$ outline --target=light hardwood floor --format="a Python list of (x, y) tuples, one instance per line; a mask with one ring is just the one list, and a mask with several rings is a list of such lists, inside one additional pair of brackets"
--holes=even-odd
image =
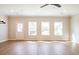
[(79, 44), (72, 44), (68, 42), (61, 42), (57, 41), (59, 42), (53, 41), (9, 41), (1, 43), (0, 44), (0, 55), (78, 55), (79, 53)]

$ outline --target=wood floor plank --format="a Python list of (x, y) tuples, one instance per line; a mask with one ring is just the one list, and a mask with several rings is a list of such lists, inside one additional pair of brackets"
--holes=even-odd
[(61, 42), (47, 41), (8, 41), (6, 42), (0, 43), (0, 55), (79, 55), (79, 44), (72, 44), (68, 42)]

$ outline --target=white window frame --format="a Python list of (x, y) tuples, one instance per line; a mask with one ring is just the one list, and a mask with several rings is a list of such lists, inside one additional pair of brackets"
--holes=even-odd
[(23, 23), (17, 23), (17, 32), (23, 32)]
[[(37, 22), (36, 21), (30, 21), (28, 22), (28, 34), (30, 36), (32, 35), (32, 36), (36, 36), (37, 35)], [(33, 25), (34, 25), (34, 28), (33, 28)], [(34, 33), (32, 33), (33, 31)], [(34, 28), (36, 28), (34, 29)]]
[[(50, 22), (49, 21), (43, 21), (41, 22), (41, 35), (46, 35), (46, 36), (49, 36), (50, 35)], [(45, 31), (45, 29), (48, 31)], [(47, 24), (47, 25), (46, 24)], [(46, 29), (47, 28), (47, 29)]]
[[(55, 36), (63, 36), (63, 22), (62, 21), (56, 21), (56, 22), (54, 22), (54, 34)], [(59, 29), (59, 28), (61, 28)], [(57, 27), (56, 27), (57, 26)], [(60, 29), (61, 29), (61, 30)]]

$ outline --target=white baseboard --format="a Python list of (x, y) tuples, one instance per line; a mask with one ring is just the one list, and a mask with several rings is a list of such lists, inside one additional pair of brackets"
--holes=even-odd
[(5, 40), (1, 40), (0, 43), (8, 41), (7, 39), (3, 39)]
[(70, 42), (73, 44), (79, 44), (79, 42)]

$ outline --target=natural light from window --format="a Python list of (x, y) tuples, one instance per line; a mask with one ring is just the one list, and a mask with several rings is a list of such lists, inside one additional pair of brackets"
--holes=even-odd
[(49, 35), (50, 33), (50, 22), (49, 21), (45, 21), (41, 23), (41, 35)]
[(33, 35), (33, 36), (37, 35), (37, 23), (34, 21), (30, 21), (28, 24), (28, 31), (29, 29), (28, 35)]
[(58, 36), (62, 36), (63, 34), (63, 23), (61, 22), (55, 22), (54, 25), (54, 35)]
[(22, 32), (23, 30), (23, 24), (22, 23), (18, 23), (17, 26), (17, 32)]

